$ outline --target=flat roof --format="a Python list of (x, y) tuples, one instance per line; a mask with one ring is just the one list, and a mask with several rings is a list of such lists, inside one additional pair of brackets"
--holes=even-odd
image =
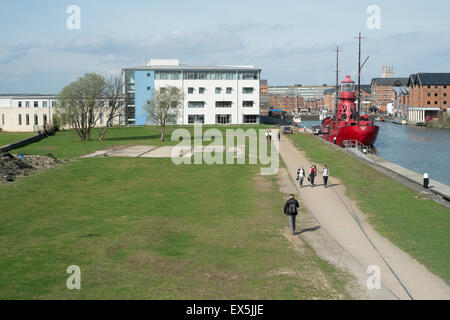
[(191, 65), (193, 66), (187, 65), (155, 65), (151, 66), (127, 67), (121, 70), (151, 70), (174, 71), (185, 71), (183, 70), (192, 71), (237, 71), (235, 70), (242, 71), (261, 71), (262, 69), (251, 66), (237, 66), (232, 65), (216, 66), (199, 66)]
[(54, 98), (58, 95), (54, 94), (49, 94), (31, 93), (30, 94), (24, 93), (5, 93), (1, 94), (0, 92), (0, 98)]

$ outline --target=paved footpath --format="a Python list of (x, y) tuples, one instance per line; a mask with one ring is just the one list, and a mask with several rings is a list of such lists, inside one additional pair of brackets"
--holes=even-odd
[[(299, 192), (299, 197), (302, 203), (315, 218), (323, 229), (342, 246), (344, 250), (360, 263), (363, 273), (370, 266), (375, 265), (380, 268), (382, 286), (390, 292), (392, 299), (450, 299), (450, 288), (444, 281), (427, 270), (424, 266), (394, 245), (387, 239), (379, 235), (365, 220), (364, 216), (352, 201), (345, 194), (345, 189), (342, 182), (332, 176), (329, 179), (328, 184), (332, 186), (326, 189), (322, 185), (322, 178), (319, 173), (316, 179), (316, 187), (311, 188), (305, 178), (304, 186)], [(280, 142), (280, 154), (287, 168), (291, 179), (295, 181), (297, 169), (303, 165), (307, 174), (311, 164), (306, 158), (304, 153), (295, 148), (291, 141), (283, 135)], [(333, 174), (333, 168), (330, 168), (331, 174)], [(321, 166), (316, 164), (320, 171)]]

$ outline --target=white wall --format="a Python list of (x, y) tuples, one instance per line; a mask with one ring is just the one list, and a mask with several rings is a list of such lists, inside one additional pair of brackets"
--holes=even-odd
[[(215, 124), (217, 114), (231, 114), (231, 124), (243, 124), (243, 115), (259, 115), (260, 108), (259, 93), (259, 80), (209, 80), (155, 80), (155, 90), (168, 86), (175, 86), (183, 89), (184, 95), (183, 109), (178, 120), (178, 124), (188, 124), (188, 115), (203, 114), (205, 119), (205, 124)], [(188, 108), (188, 101), (205, 101), (205, 108)], [(216, 107), (216, 101), (232, 101), (232, 107), (218, 108)], [(250, 87), (254, 88), (252, 94), (243, 94), (243, 87)], [(253, 101), (253, 107), (242, 107), (244, 101)], [(205, 93), (200, 95), (199, 91), (200, 86), (205, 88)], [(216, 87), (221, 87), (221, 93), (216, 95), (215, 91)], [(232, 88), (231, 94), (226, 94), (226, 88)], [(190, 87), (194, 88), (193, 94), (187, 93)]]

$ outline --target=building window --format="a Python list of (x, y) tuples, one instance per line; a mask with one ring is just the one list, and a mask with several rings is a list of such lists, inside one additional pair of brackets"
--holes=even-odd
[(188, 94), (193, 94), (194, 90), (194, 88), (193, 87), (189, 87), (188, 90)]
[(427, 104), (430, 105), (430, 101), (427, 101)]
[(431, 96), (431, 93), (428, 93), (427, 96)]
[(27, 101), (26, 100), (25, 107), (30, 107), (30, 103), (31, 102)]
[(43, 114), (43, 124), (46, 125), (47, 123), (47, 115), (45, 114)]
[(253, 107), (253, 101), (243, 101), (243, 107)]
[(22, 107), (22, 101), (20, 101), (19, 100), (18, 105), (19, 108)]
[(34, 101), (34, 107), (38, 107), (38, 101)]
[(244, 115), (243, 118), (243, 123), (257, 123), (257, 121), (258, 115)]
[(244, 87), (242, 91), (243, 94), (252, 94), (254, 90), (254, 88), (250, 87)]
[(100, 125), (103, 125), (104, 123), (104, 117), (103, 113), (100, 113)]
[(205, 103), (204, 101), (189, 101), (188, 104), (188, 108), (203, 108)]
[(446, 97), (447, 95), (447, 93), (444, 93), (443, 96)]
[(121, 113), (119, 116), (119, 124), (122, 124), (123, 120), (123, 116)]
[(22, 114), (18, 114), (18, 125), (22, 125)]
[(147, 89), (147, 91), (150, 91), (151, 89), (152, 88), (148, 86)]
[(150, 77), (152, 75), (149, 73), (147, 73), (147, 77)]
[(52, 102), (52, 107), (56, 107), (56, 102), (54, 99)]
[(26, 125), (29, 125), (29, 114), (26, 114)]
[(232, 92), (232, 87), (227, 87), (226, 89), (226, 93), (229, 94), (233, 93)]
[(38, 116), (36, 113), (34, 116), (34, 125), (38, 125)]
[(446, 89), (447, 87), (447, 85), (444, 85), (443, 88)]
[(216, 108), (230, 108), (232, 106), (232, 102), (230, 101), (216, 101)]
[(438, 95), (438, 93), (434, 93), (436, 94), (433, 96), (437, 97)]
[(436, 85), (433, 87), (436, 89), (439, 87)]
[(198, 115), (188, 115), (188, 124), (190, 124), (199, 123), (204, 124), (204, 115), (202, 114)]
[(218, 94), (222, 93), (221, 92), (221, 88), (220, 87), (216, 87), (215, 89), (215, 93)]
[(446, 105), (447, 103), (447, 101), (443, 101), (443, 104)]
[(256, 71), (254, 72), (239, 72), (239, 79), (246, 80), (257, 80), (258, 78), (258, 72)]
[(199, 90), (199, 94), (204, 94), (205, 92), (205, 88), (204, 87), (200, 87)]
[(227, 124), (231, 123), (231, 115), (229, 114), (224, 114), (226, 115), (221, 114), (217, 114), (216, 117), (216, 124)]
[(43, 108), (47, 107), (47, 101), (43, 101), (42, 103), (42, 107), (45, 107)]
[(438, 103), (438, 101), (435, 101), (434, 104), (437, 105)]
[(429, 85), (426, 87), (429, 89), (432, 87)]
[(155, 74), (155, 80), (177, 80), (181, 79), (181, 72), (175, 71), (176, 72), (166, 71), (156, 71)]

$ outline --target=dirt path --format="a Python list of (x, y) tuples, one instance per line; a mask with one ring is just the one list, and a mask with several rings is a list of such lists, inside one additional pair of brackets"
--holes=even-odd
[[(321, 175), (316, 177), (316, 187), (311, 188), (306, 178), (302, 190), (296, 186), (302, 204), (312, 215), (314, 221), (309, 221), (316, 231), (304, 232), (294, 237), (301, 237), (309, 243), (321, 257), (340, 267), (344, 267), (355, 276), (366, 296), (361, 298), (390, 299), (450, 299), (450, 288), (444, 281), (427, 270), (423, 265), (395, 246), (387, 239), (381, 236), (365, 221), (365, 217), (359, 210), (353, 201), (345, 195), (345, 188), (340, 180), (331, 176), (329, 180), (330, 187), (325, 189), (322, 184)], [(283, 135), (280, 142), (280, 155), (286, 166), (291, 183), (296, 182), (295, 175), (300, 164), (304, 166), (306, 172), (311, 164), (303, 153), (296, 149), (292, 143)], [(381, 288), (369, 290), (365, 284), (370, 275), (366, 273), (368, 266), (379, 266), (381, 273)]]

